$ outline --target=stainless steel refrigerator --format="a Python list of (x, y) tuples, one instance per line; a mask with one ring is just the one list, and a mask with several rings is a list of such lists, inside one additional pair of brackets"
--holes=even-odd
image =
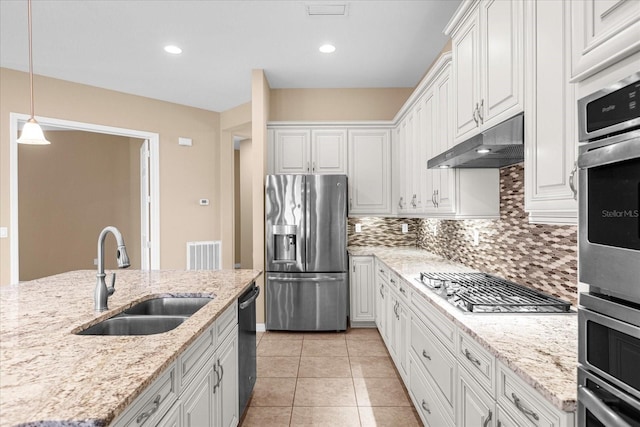
[(265, 207), (266, 215), (265, 235), (266, 255), (266, 329), (271, 330), (312, 331), (335, 331), (346, 330), (348, 299), (347, 214), (347, 177), (343, 175), (267, 175), (266, 180)]

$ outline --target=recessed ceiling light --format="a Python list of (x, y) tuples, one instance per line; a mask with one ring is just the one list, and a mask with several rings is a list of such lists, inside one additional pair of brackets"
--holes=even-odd
[(323, 53), (331, 53), (335, 52), (336, 48), (334, 45), (330, 44), (325, 44), (319, 47), (319, 51)]
[(173, 45), (168, 45), (164, 47), (165, 52), (172, 54), (177, 55), (182, 53), (182, 49), (177, 46)]
[(440, 165), (439, 168), (446, 169), (451, 167), (448, 165)]
[(485, 154), (491, 152), (491, 150), (487, 148), (481, 148), (476, 150), (477, 152), (477, 153), (481, 154)]

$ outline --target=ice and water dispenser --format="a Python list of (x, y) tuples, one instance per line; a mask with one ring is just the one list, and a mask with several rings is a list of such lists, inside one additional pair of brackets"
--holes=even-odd
[(272, 231), (274, 241), (273, 243), (274, 251), (273, 262), (296, 262), (297, 229), (297, 225), (273, 225), (273, 229)]

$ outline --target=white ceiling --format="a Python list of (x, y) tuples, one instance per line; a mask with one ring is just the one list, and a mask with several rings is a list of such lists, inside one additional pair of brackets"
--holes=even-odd
[[(98, 0), (33, 0), (33, 41), (34, 73), (85, 84), (216, 111), (223, 111), (251, 100), (251, 69), (264, 69), (272, 88), (414, 87), (447, 41), (442, 31), (461, 0), (366, 1), (362, 0), (346, 0), (348, 16), (307, 16), (307, 4), (335, 4), (341, 1), (280, 1)], [(0, 66), (28, 72), (27, 4), (25, 0), (0, 0)], [(180, 56), (172, 56), (162, 51), (165, 44), (177, 44), (184, 50)], [(320, 54), (317, 47), (326, 42), (332, 42), (338, 48), (334, 54)]]

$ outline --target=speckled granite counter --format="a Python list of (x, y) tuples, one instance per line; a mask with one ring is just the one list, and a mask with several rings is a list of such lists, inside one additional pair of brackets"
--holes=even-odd
[(451, 305), (416, 280), (420, 272), (469, 272), (476, 271), (457, 263), (449, 261), (424, 250), (405, 248), (367, 247), (356, 247), (352, 246), (348, 248), (350, 255), (373, 255), (398, 274), (438, 310), (479, 343), (555, 406), (564, 411), (571, 412), (576, 410), (577, 386), (576, 374), (577, 362), (577, 317), (576, 313), (558, 314), (484, 314), (464, 313)]
[[(109, 299), (110, 311), (94, 313), (93, 293), (96, 279), (95, 269), (66, 273), (12, 286), (0, 287), (0, 426), (22, 424), (48, 426), (64, 425), (99, 426), (106, 425), (118, 415), (218, 317), (262, 272), (252, 270), (190, 271), (139, 271), (121, 270), (117, 272), (116, 291)], [(162, 334), (142, 336), (79, 336), (72, 333), (114, 315), (137, 302), (156, 296), (215, 296), (214, 300), (173, 330)]]

